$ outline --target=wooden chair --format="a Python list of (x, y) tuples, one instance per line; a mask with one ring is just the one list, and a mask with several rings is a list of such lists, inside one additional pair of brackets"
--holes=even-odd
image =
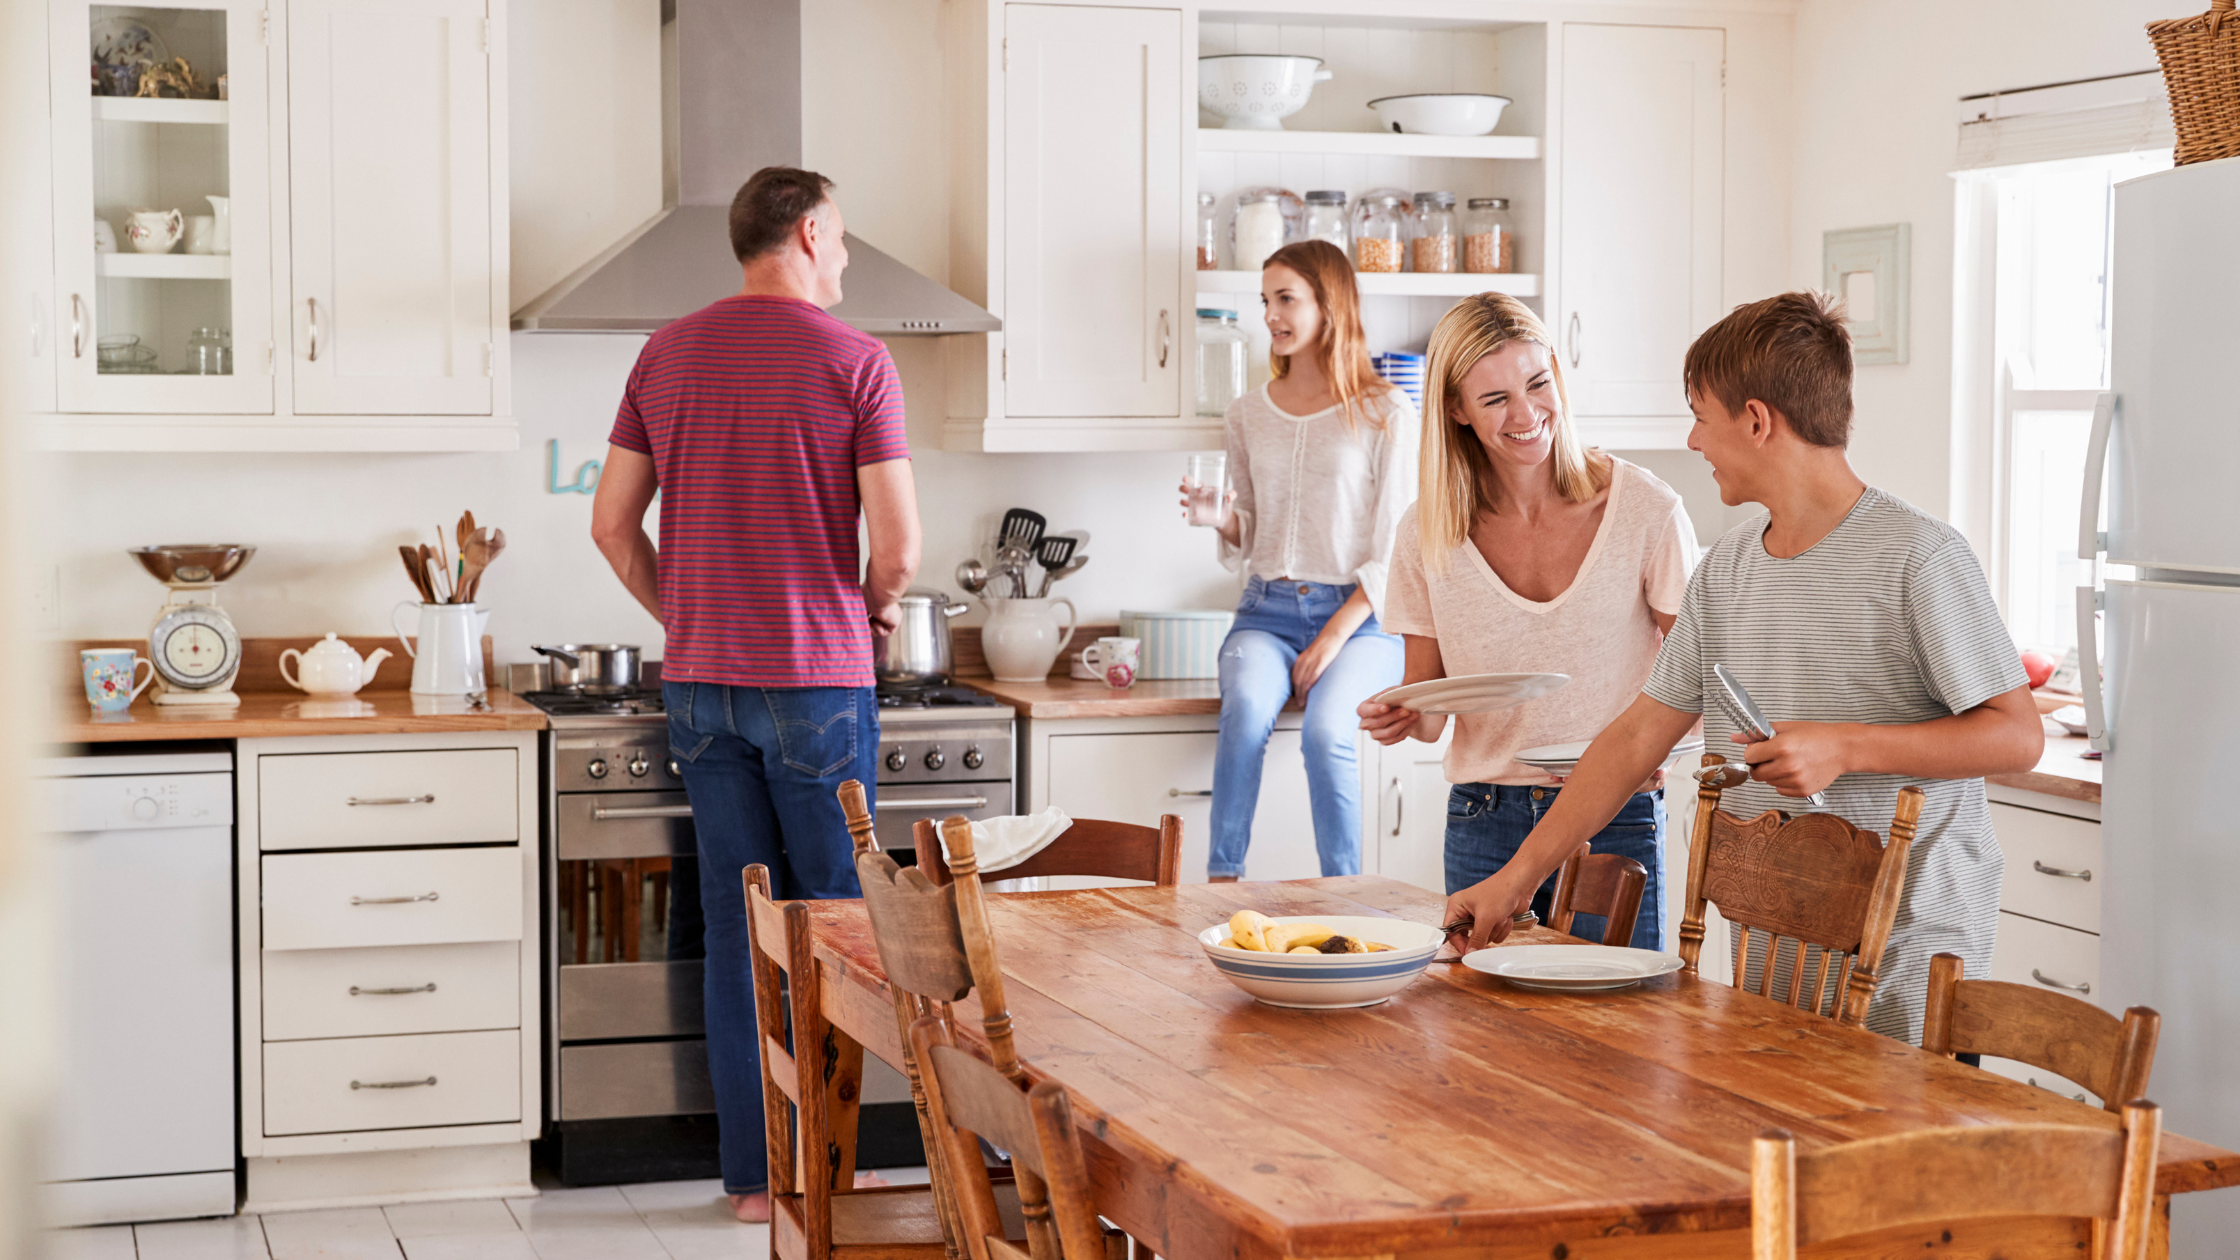
[(1582, 845), (1559, 869), (1551, 903), (1550, 927), (1569, 935), (1576, 914), (1600, 915), (1607, 921), (1601, 942), (1607, 946), (1630, 946), (1646, 884), (1646, 868), (1636, 860), (1616, 854), (1592, 854), (1588, 845)]
[[(1741, 934), (1736, 957), (1737, 988), (1746, 985), (1752, 933), (1762, 932), (1767, 940), (1757, 993), (1772, 998), (1783, 938), (1792, 944), (1785, 998), (1777, 999), (1852, 1026), (1863, 1022), (1899, 905), (1907, 859), (1924, 799), (1918, 788), (1901, 789), (1887, 842), (1831, 813), (1807, 813), (1792, 817), (1772, 809), (1744, 822), (1717, 809), (1722, 790), (1745, 781), (1747, 773), (1716, 754), (1705, 754), (1686, 890), (1686, 913), (1678, 934), (1685, 971), (1696, 972), (1705, 934), (1705, 906), (1712, 903)], [(1802, 987), (1808, 948), (1818, 948), (1818, 971), (1809, 991)], [(1831, 959), (1845, 955), (1831, 991), (1829, 985)]]
[[(951, 1025), (931, 1017), (918, 1020), (910, 1030), (914, 1057), (923, 1067), (929, 1104), (946, 1167), (953, 1169), (961, 1229), (970, 1260), (1115, 1260), (1125, 1254), (1124, 1236), (1107, 1233), (1098, 1219), (1065, 1088), (1051, 1079), (1027, 1088), (986, 1061), (955, 1045)], [(1015, 1169), (1026, 1174), (1019, 1179), (1018, 1196), (1026, 1224), (1026, 1249), (1007, 1240), (995, 1184), (978, 1154), (983, 1139), (1010, 1153)]]
[(2121, 1130), (2043, 1125), (1943, 1128), (1862, 1140), (1799, 1155), (1787, 1130), (1764, 1130), (1754, 1139), (1752, 1157), (1752, 1231), (1754, 1260), (1793, 1260), (1798, 1248), (1885, 1230), (1981, 1217), (2090, 1217), (2096, 1221), (2094, 1254), (2102, 1260), (2145, 1260), (2154, 1218), (2154, 1178), (2161, 1123), (2160, 1109), (2147, 1101), (2124, 1103)]
[[(1157, 828), (1119, 822), (1078, 819), (1052, 843), (1023, 862), (1006, 868), (992, 877), (1005, 880), (1050, 876), (1065, 876), (1141, 880), (1159, 886), (1177, 886), (1179, 879), (1179, 859), (1182, 842), (1182, 820), (1176, 815), (1162, 815)], [(953, 876), (933, 821), (921, 818), (912, 827), (917, 864), (935, 884), (947, 884)]]
[(1965, 1052), (2020, 1061), (2069, 1079), (2101, 1098), (2104, 1109), (2119, 1113), (2125, 1103), (2145, 1096), (2159, 1033), (2159, 1013), (2149, 1007), (2133, 1006), (2119, 1019), (2080, 999), (2012, 983), (1964, 979), (1964, 960), (1947, 952), (1931, 957), (1922, 1048), (1948, 1057)]

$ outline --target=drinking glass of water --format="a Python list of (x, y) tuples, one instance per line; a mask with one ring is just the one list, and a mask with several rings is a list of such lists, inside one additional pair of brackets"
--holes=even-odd
[(1190, 525), (1212, 527), (1220, 524), (1226, 490), (1226, 454), (1198, 454), (1189, 456), (1184, 486), (1189, 505), (1187, 518)]

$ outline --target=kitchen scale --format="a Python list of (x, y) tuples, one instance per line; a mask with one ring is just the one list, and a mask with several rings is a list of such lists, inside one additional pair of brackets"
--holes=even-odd
[(241, 698), (231, 690), (242, 661), (242, 642), (228, 615), (216, 603), (217, 586), (232, 576), (255, 552), (254, 546), (236, 544), (156, 545), (129, 551), (170, 593), (149, 634), (149, 654), (159, 685), (153, 703), (160, 706), (238, 707)]

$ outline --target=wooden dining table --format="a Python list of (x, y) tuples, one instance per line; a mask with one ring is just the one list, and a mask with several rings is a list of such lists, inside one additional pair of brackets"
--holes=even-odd
[[(1168, 1260), (1271, 1260), (1275, 1257), (1407, 1257), (1436, 1260), (1748, 1257), (1750, 1139), (1769, 1126), (1794, 1132), (1802, 1150), (1931, 1127), (2048, 1122), (2115, 1129), (2118, 1119), (2103, 1110), (1690, 974), (1671, 974), (1619, 993), (1555, 994), (1525, 991), (1458, 964), (1437, 963), (1386, 1003), (1364, 1009), (1298, 1010), (1258, 1004), (1212, 969), (1194, 936), (1244, 907), (1279, 915), (1386, 915), (1437, 925), (1444, 897), (1385, 877), (989, 895), (1018, 1049), (1034, 1073), (1068, 1088), (1101, 1214)], [(824, 1007), (842, 1034), (891, 1065), (901, 1061), (895, 1014), (861, 901), (809, 903)], [(2089, 1220), (1976, 1219), (1805, 1249), (1811, 1257), (2077, 1257), (2090, 1255)], [(2240, 1184), (2240, 1155), (2176, 1135), (2187, 1117), (2169, 1115), (2160, 1153), (2155, 1255), (2168, 1254), (2168, 1196)], [(1539, 927), (1513, 934), (1509, 943), (1569, 943), (1570, 938)], [(965, 1041), (978, 1035), (978, 1009), (964, 1002), (957, 1017)]]

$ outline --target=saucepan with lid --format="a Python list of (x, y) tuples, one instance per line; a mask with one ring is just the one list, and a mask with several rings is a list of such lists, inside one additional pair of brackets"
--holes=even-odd
[(550, 689), (597, 695), (621, 693), (637, 689), (640, 680), (641, 650), (637, 645), (607, 644), (588, 645), (564, 644), (555, 646), (533, 646), (532, 650), (549, 658)]
[(899, 599), (896, 611), (897, 627), (892, 635), (881, 636), (874, 632), (875, 677), (880, 683), (892, 684), (946, 683), (952, 667), (950, 619), (969, 610), (969, 605), (951, 601), (946, 592), (914, 587)]

